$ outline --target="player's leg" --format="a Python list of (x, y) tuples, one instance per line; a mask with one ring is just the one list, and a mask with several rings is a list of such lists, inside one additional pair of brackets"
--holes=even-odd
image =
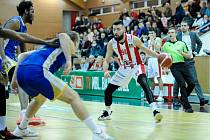
[(111, 79), (110, 82), (104, 92), (105, 100), (105, 110), (103, 110), (102, 115), (99, 116), (98, 120), (102, 121), (105, 120), (110, 120), (111, 118), (112, 110), (111, 112), (112, 99), (112, 95), (120, 86), (127, 85), (130, 81), (132, 77), (132, 69), (130, 68), (126, 68), (123, 66), (121, 66), (115, 73)]
[(85, 123), (88, 128), (92, 131), (93, 135), (93, 140), (97, 139), (98, 140), (111, 140), (112, 138), (106, 134), (103, 129), (99, 127), (90, 115), (82, 102), (77, 92), (76, 92), (72, 89), (70, 87), (66, 87), (68, 88), (65, 88), (63, 94), (59, 95), (57, 99), (67, 103), (70, 104), (75, 114), (79, 119)]
[(157, 106), (156, 102), (155, 102), (153, 94), (148, 84), (147, 79), (145, 74), (140, 74), (137, 79), (137, 82), (140, 84), (146, 95), (146, 98), (148, 102), (149, 103), (151, 108), (152, 108), (153, 112), (153, 114), (157, 123), (161, 122), (161, 121), (163, 117), (160, 113)]
[[(20, 103), (21, 111), (20, 110), (20, 115), (18, 119), (16, 121), (17, 124), (20, 124), (21, 120), (22, 120), (24, 115), (25, 115), (26, 109), (28, 105), (29, 100), (28, 102), (28, 100), (29, 98), (27, 94), (24, 94), (26, 93), (22, 91), (21, 88), (18, 90), (18, 95)], [(11, 83), (13, 75), (14, 74), (15, 66), (11, 68), (8, 73), (9, 80)]]
[(0, 139), (22, 139), (19, 137), (14, 135), (7, 129), (6, 124), (6, 100), (5, 89), (5, 85), (1, 83), (0, 84)]
[(26, 112), (19, 126), (17, 126), (13, 133), (14, 134), (18, 136), (27, 137), (34, 137), (38, 136), (38, 133), (34, 132), (28, 128), (28, 124), (31, 118), (36, 114), (39, 109), (44, 103), (46, 100), (46, 98), (40, 94), (38, 96), (34, 97), (32, 101), (31, 101), (27, 107)]
[(97, 119), (101, 121), (106, 120), (110, 120), (111, 118), (112, 110), (111, 112), (112, 99), (112, 95), (119, 87), (119, 86), (109, 83), (107, 87), (104, 92), (105, 100), (105, 109), (102, 114), (102, 115)]
[(163, 94), (163, 88), (162, 73), (162, 69), (160, 65), (159, 63), (158, 65), (158, 61), (155, 57), (154, 60), (154, 62), (152, 68), (153, 66), (154, 77), (157, 77), (157, 79), (159, 87), (159, 94), (157, 100), (157, 101), (161, 101), (160, 102), (164, 101)]
[(163, 94), (163, 82), (161, 77), (157, 77), (157, 79), (159, 87), (159, 95), (157, 99), (157, 101), (161, 101), (160, 102), (164, 101)]

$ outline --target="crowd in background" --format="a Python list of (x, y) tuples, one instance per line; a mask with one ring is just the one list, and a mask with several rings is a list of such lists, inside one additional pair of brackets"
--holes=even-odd
[[(149, 38), (148, 35), (148, 28), (152, 28), (155, 29), (156, 35), (158, 37), (164, 38), (167, 34), (168, 28), (172, 26), (176, 27), (177, 31), (181, 30), (180, 29), (180, 24), (183, 19), (189, 23), (190, 29), (198, 32), (199, 34), (207, 32), (210, 28), (210, 3), (202, 2), (199, 0), (194, 0), (187, 2), (183, 3), (179, 2), (176, 3), (176, 9), (174, 15), (169, 1), (162, 4), (162, 7), (151, 7), (146, 11), (140, 10), (139, 13), (132, 11), (131, 12), (125, 9), (120, 15), (119, 17), (123, 22), (123, 23), (126, 28), (126, 32), (134, 35), (140, 37), (145, 47), (147, 47)], [(74, 24), (73, 30), (77, 31), (80, 35), (80, 43), (78, 53), (78, 55), (83, 58), (82, 63), (80, 60), (79, 65), (76, 65), (75, 69), (92, 70), (102, 70), (102, 65), (103, 59), (106, 54), (106, 48), (109, 40), (113, 38), (112, 28), (110, 27), (105, 28), (101, 20), (96, 17), (92, 21), (86, 16), (82, 15), (81, 17), (77, 17), (75, 21), (75, 26)], [(116, 54), (113, 54), (113, 60), (110, 64), (109, 70), (115, 70), (119, 67), (116, 59)]]

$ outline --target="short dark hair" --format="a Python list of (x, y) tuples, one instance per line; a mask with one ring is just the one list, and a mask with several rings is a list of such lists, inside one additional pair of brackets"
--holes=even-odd
[(33, 8), (33, 3), (31, 1), (27, 0), (22, 0), (17, 7), (18, 14), (21, 16), (23, 16), (23, 15), (25, 12), (25, 10), (29, 11), (32, 6)]
[(149, 27), (148, 30), (148, 32), (155, 32), (155, 29), (153, 27)]
[(139, 53), (142, 54), (146, 55), (146, 53), (142, 51)]
[(112, 25), (123, 25), (123, 21), (121, 20), (115, 20)]
[(187, 23), (188, 27), (189, 26), (189, 22), (188, 22), (187, 18), (182, 18), (184, 19), (180, 22), (183, 23)]
[(176, 31), (175, 27), (172, 26), (171, 28), (170, 26), (168, 30), (175, 30)]

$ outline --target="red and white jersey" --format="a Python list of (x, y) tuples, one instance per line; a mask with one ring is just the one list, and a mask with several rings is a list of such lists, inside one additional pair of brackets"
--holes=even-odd
[(133, 40), (133, 35), (131, 34), (125, 34), (125, 37), (124, 42), (125, 43), (121, 44), (113, 38), (112, 41), (112, 45), (113, 49), (118, 56), (120, 61), (121, 66), (122, 65), (125, 65), (126, 62), (126, 65), (132, 64), (131, 63), (135, 65), (142, 64), (141, 58), (139, 52), (139, 48), (134, 45)]
[(160, 49), (162, 48), (157, 48), (157, 46), (162, 46), (162, 42), (161, 38), (157, 37), (152, 41), (153, 40), (148, 40), (148, 47), (149, 49), (158, 53), (160, 53)]

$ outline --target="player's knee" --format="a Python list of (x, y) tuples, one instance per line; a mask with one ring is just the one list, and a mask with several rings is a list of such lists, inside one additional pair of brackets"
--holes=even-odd
[(147, 85), (147, 82), (146, 75), (142, 74), (138, 76), (137, 81), (142, 87)]
[(80, 98), (77, 92), (73, 90), (68, 90), (65, 96), (66, 97), (65, 102), (69, 104), (71, 104), (73, 101), (80, 100)]
[(34, 101), (38, 104), (43, 104), (46, 100), (47, 99), (43, 96), (39, 95), (40, 96), (34, 97)]

